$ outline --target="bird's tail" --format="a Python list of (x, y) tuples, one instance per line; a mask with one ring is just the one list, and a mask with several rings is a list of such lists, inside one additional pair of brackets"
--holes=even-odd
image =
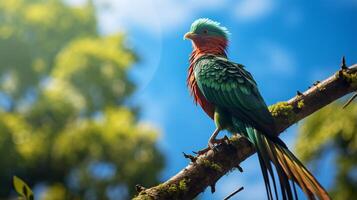
[(274, 165), (278, 176), (282, 199), (298, 199), (295, 184), (298, 185), (310, 200), (314, 200), (317, 198), (321, 200), (329, 200), (331, 199), (325, 190), (314, 177), (294, 155), (291, 151), (289, 151), (283, 142), (278, 137), (279, 142), (274, 142), (253, 128), (248, 128), (247, 135), (246, 135), (254, 145), (257, 151), (260, 164), (263, 175), (267, 193), (269, 200), (274, 199), (278, 199), (277, 187), (277, 183), (274, 177), (273, 167), (272, 164)]

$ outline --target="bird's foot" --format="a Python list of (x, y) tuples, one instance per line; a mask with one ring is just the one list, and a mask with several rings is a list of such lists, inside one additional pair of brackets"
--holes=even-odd
[(224, 138), (218, 139), (213, 139), (209, 140), (208, 145), (209, 146), (197, 152), (193, 152), (199, 155), (202, 155), (206, 153), (210, 150), (214, 150), (212, 151), (217, 152), (218, 150), (217, 145), (224, 143), (228, 143), (226, 142), (229, 141), (228, 137), (226, 136), (222, 137)]
[(209, 140), (208, 144), (209, 148), (213, 150), (214, 151), (218, 151), (217, 146), (223, 143), (228, 143), (229, 140), (227, 136), (222, 137), (224, 138), (218, 139), (213, 139)]
[(212, 149), (209, 147), (207, 147), (203, 149), (196, 152), (192, 152), (198, 155), (196, 156), (198, 156), (202, 155), (206, 153), (210, 150)]
[(209, 144), (211, 142), (212, 144), (217, 145), (224, 143), (229, 143), (229, 138), (225, 135), (223, 138), (219, 139), (214, 139), (211, 141), (209, 141)]

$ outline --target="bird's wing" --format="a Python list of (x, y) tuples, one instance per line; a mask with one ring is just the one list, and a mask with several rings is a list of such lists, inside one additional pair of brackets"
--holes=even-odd
[(199, 88), (207, 100), (217, 106), (225, 108), (231, 112), (233, 116), (247, 123), (268, 135), (275, 137), (275, 126), (274, 121), (264, 101), (257, 88), (257, 85), (251, 74), (245, 70), (243, 65), (231, 62), (225, 58), (214, 56), (208, 56), (198, 60), (195, 65), (195, 76)]

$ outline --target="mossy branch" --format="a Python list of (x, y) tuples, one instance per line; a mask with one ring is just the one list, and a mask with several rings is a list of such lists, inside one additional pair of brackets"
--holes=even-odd
[[(157, 186), (143, 190), (133, 199), (138, 200), (153, 200), (176, 199), (192, 199), (211, 185), (213, 191), (215, 183), (224, 175), (235, 168), (239, 167), (239, 164), (254, 153), (255, 151), (251, 143), (243, 137), (237, 135), (230, 137), (227, 143), (219, 144), (217, 152), (209, 151), (205, 154), (200, 156), (174, 176), (165, 182)], [(280, 102), (270, 106), (270, 110), (276, 121), (279, 134), (293, 124), (343, 96), (357, 90), (357, 64), (347, 68), (343, 62), (342, 68), (333, 75), (322, 82), (317, 82), (305, 92), (298, 92), (295, 97), (285, 102)]]

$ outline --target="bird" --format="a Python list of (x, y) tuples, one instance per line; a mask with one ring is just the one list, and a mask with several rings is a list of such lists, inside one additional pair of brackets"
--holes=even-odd
[(207, 18), (201, 18), (196, 20), (192, 23), (189, 31), (184, 35), (184, 39), (191, 40), (193, 49), (189, 59), (189, 63), (187, 81), (188, 88), (195, 101), (214, 122), (216, 127), (208, 142), (208, 148), (214, 150), (221, 141), (216, 138), (220, 131), (225, 130), (233, 134), (239, 134), (247, 138), (253, 145), (256, 149), (265, 186), (268, 200), (279, 199), (298, 199), (296, 188), (296, 183), (302, 190), (308, 199), (312, 200), (316, 199), (329, 200), (330, 198), (327, 192), (316, 179), (295, 155), (291, 152), (283, 141), (278, 136), (275, 122), (263, 98), (258, 89), (257, 84), (251, 73), (247, 71), (244, 65), (233, 62), (228, 59), (227, 52), (229, 32), (227, 28), (221, 25), (220, 23)]

